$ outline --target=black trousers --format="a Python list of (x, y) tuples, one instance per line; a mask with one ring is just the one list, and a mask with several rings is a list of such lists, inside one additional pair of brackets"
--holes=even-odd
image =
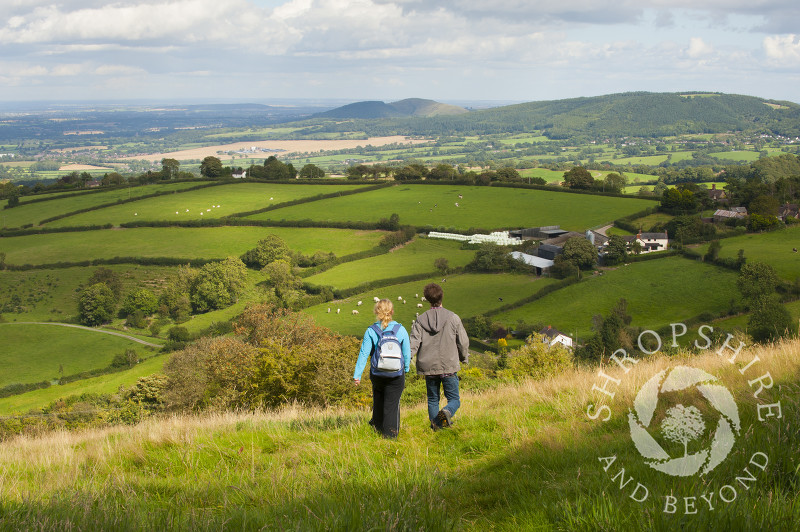
[(385, 377), (370, 375), (373, 393), (373, 410), (370, 424), (385, 437), (394, 438), (398, 436), (400, 423), (400, 400), (405, 384), (405, 375), (394, 377)]

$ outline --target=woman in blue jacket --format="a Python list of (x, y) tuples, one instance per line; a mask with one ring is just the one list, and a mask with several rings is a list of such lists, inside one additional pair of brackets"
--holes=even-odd
[[(392, 319), (394, 311), (392, 301), (383, 298), (376, 303), (373, 310), (378, 320), (365, 330), (353, 377), (355, 385), (359, 385), (368, 360), (370, 361), (370, 377), (373, 393), (373, 410), (370, 424), (385, 437), (394, 438), (398, 436), (400, 421), (400, 399), (405, 383), (405, 375), (410, 369), (410, 343), (408, 333), (402, 325)], [(393, 366), (394, 361), (397, 365)]]

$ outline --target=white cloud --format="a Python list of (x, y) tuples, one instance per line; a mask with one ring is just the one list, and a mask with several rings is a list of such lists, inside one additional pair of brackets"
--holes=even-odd
[(714, 53), (714, 47), (707, 43), (701, 37), (692, 37), (686, 52), (687, 56), (693, 59), (698, 59), (706, 57)]
[(763, 44), (764, 51), (767, 57), (772, 63), (780, 65), (800, 65), (800, 35), (792, 34), (780, 36), (769, 36), (764, 39)]

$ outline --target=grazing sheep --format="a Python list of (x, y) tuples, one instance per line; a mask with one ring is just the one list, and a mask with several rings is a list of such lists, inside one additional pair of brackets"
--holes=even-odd
[(402, 296), (398, 296), (397, 300), (400, 301), (402, 301)]
[(415, 295), (415, 299), (416, 298), (420, 297), (418, 293), (416, 293)]
[(797, 253), (798, 252), (797, 248), (793, 248), (793, 252)]
[(273, 197), (270, 197), (269, 200), (272, 201), (273, 199)]
[(406, 300), (404, 298), (402, 301), (403, 304), (406, 304)]
[(341, 310), (342, 309), (338, 308), (337, 309), (336, 313), (339, 314)]
[(138, 213), (134, 213), (134, 216), (138, 216)]
[(361, 306), (362, 305), (362, 301), (360, 299), (357, 303), (357, 306)]
[(463, 199), (463, 195), (461, 194), (459, 194), (458, 197), (459, 199)]
[(377, 302), (379, 301), (379, 298), (377, 297), (373, 297), (374, 302), (378, 303)]
[(178, 211), (177, 210), (175, 213), (176, 215), (180, 213)]
[(455, 202), (455, 206), (458, 207), (459, 205), (459, 203), (457, 202)]
[(417, 303), (416, 307), (418, 308), (422, 308), (423, 307), (422, 303)]
[(329, 306), (327, 309), (327, 313), (330, 313), (331, 312), (331, 308)]
[(352, 311), (353, 316), (354, 315), (355, 315), (359, 314), (359, 311), (354, 309)]

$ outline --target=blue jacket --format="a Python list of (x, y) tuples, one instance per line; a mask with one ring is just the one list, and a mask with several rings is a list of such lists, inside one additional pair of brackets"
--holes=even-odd
[[(360, 379), (369, 361), (374, 348), (379, 340), (376, 332), (369, 326), (364, 335), (357, 360), (353, 378)], [(404, 370), (407, 374), (410, 370), (411, 357), (410, 352), (410, 342), (408, 332), (401, 324), (397, 332), (397, 338), (400, 342), (404, 363)], [(382, 331), (392, 327), (399, 322), (393, 320), (389, 322), (386, 328), (380, 327), (380, 321), (375, 322)]]

